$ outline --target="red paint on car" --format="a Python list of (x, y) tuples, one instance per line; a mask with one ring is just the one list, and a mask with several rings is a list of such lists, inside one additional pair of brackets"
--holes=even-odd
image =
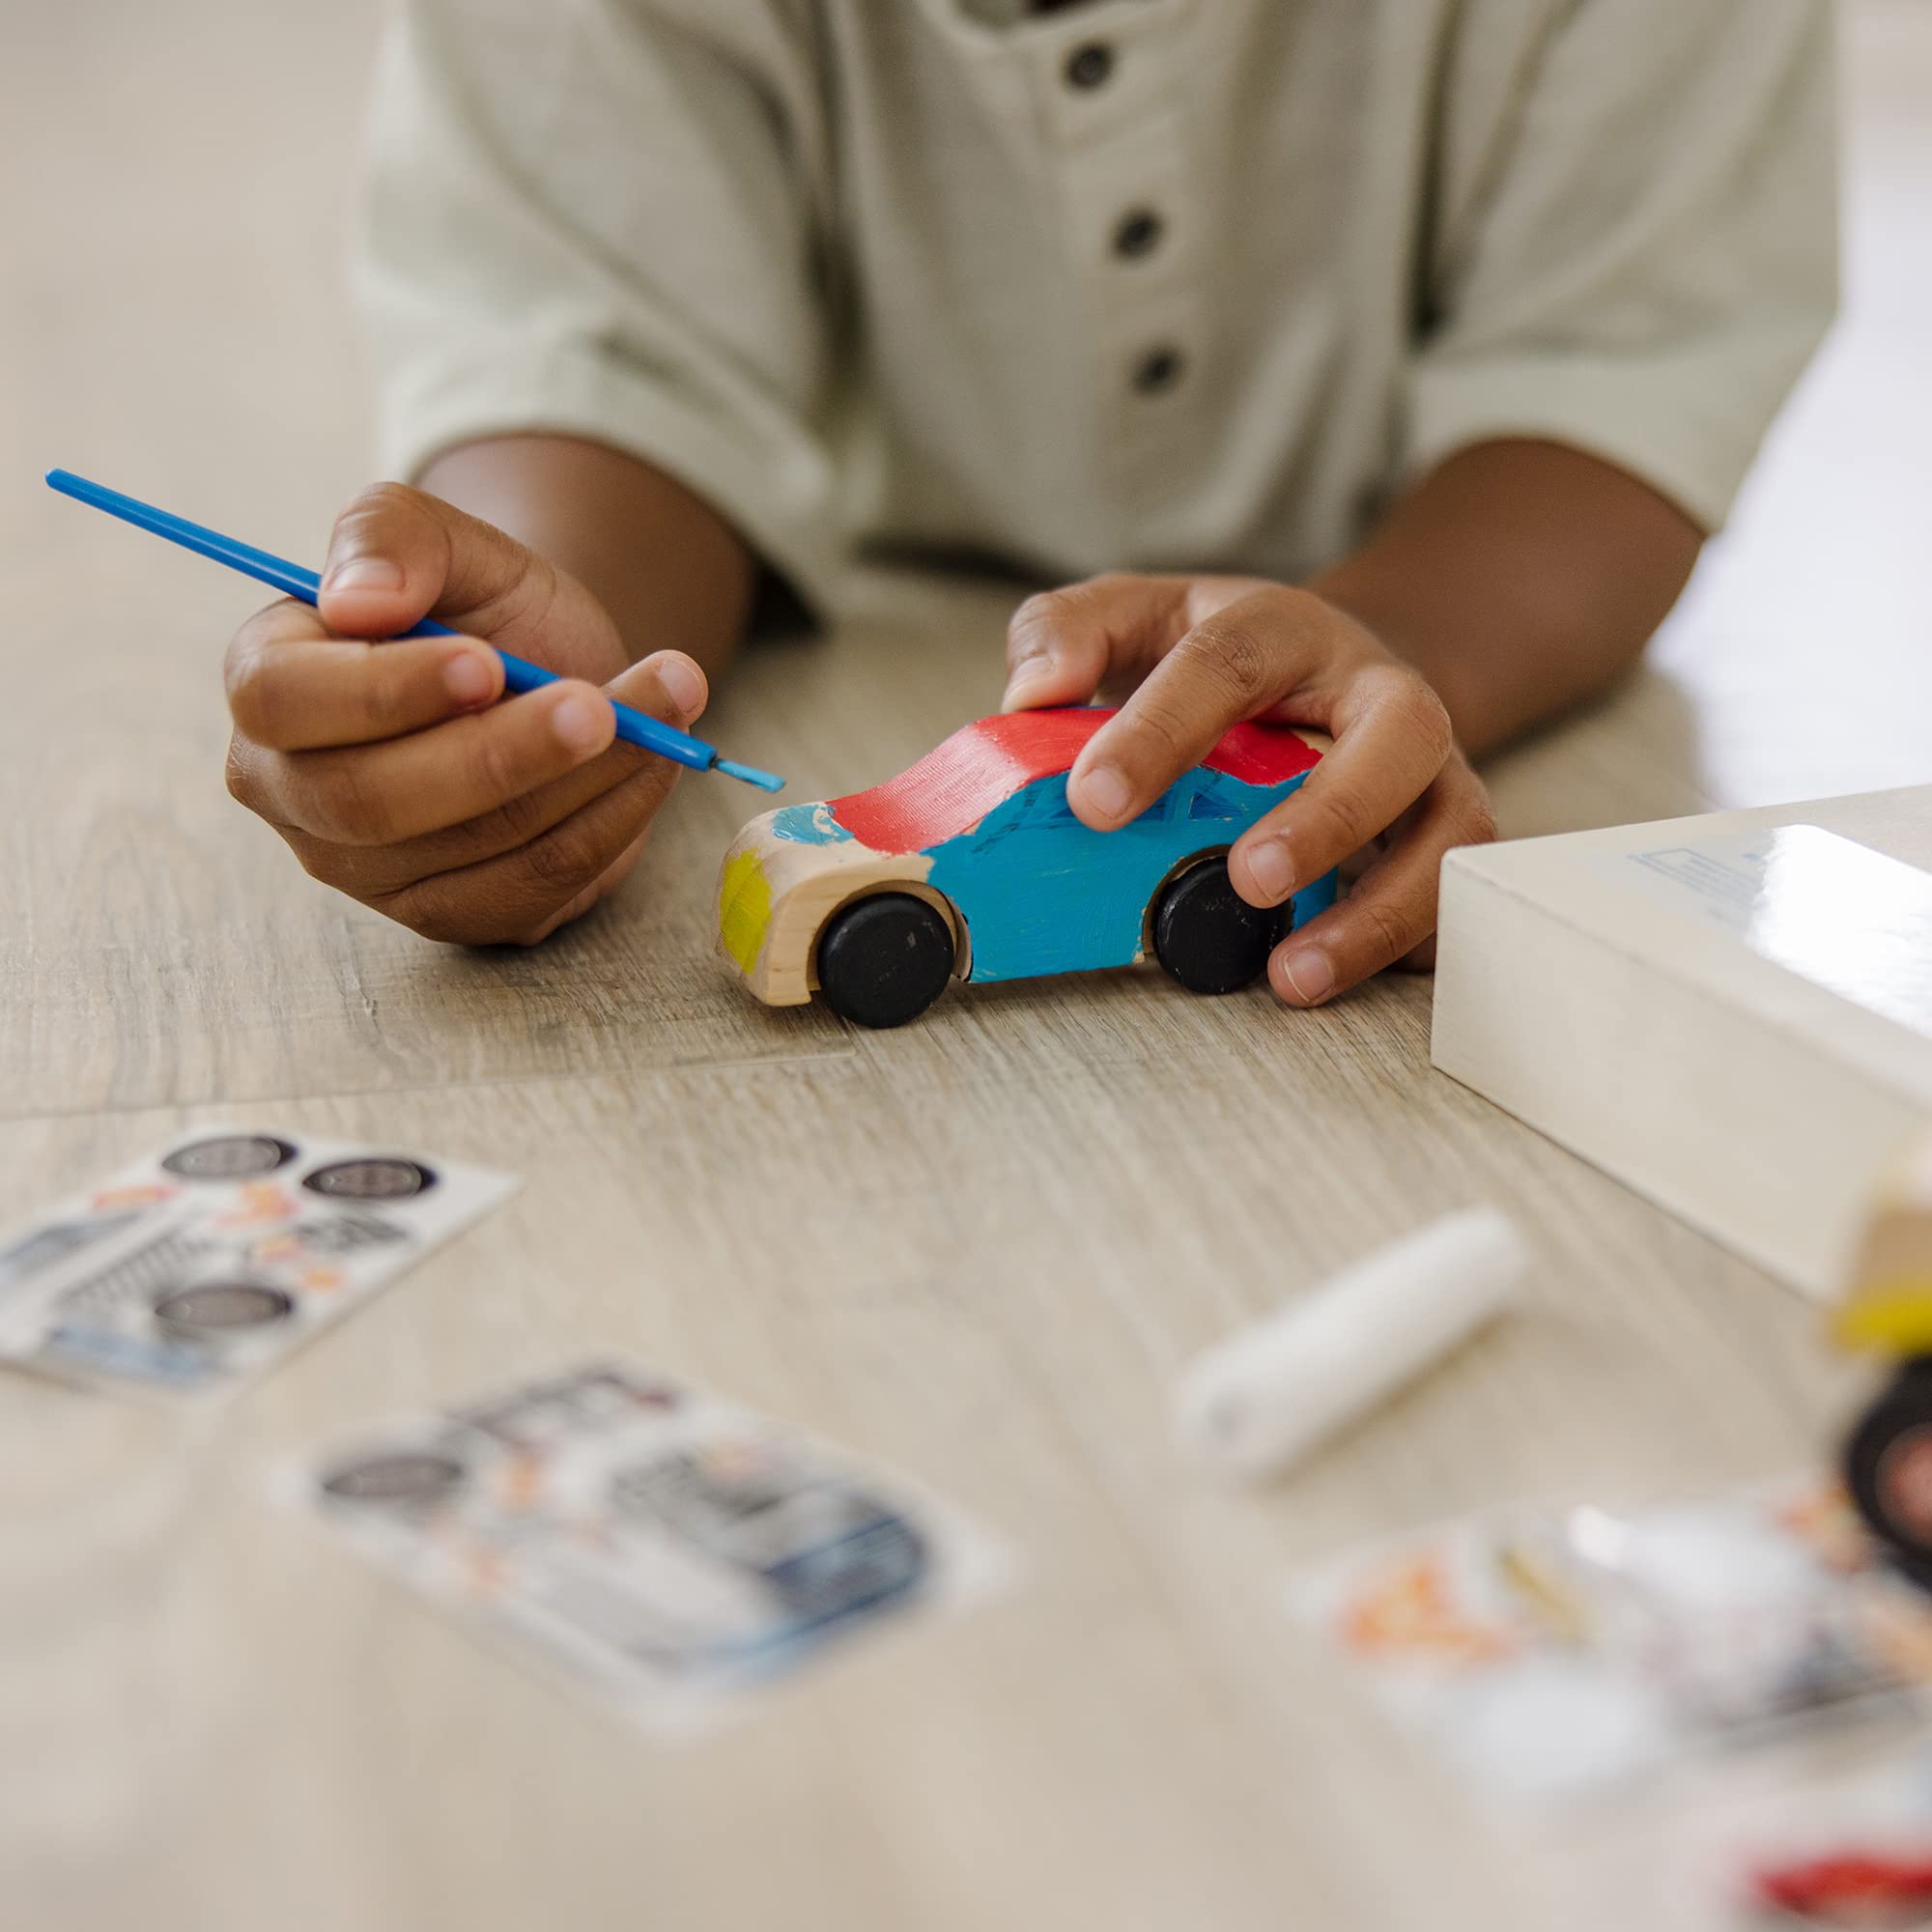
[[(833, 820), (875, 852), (897, 854), (923, 850), (971, 830), (995, 808), (1030, 782), (1068, 771), (1091, 737), (1116, 713), (1112, 708), (1081, 707), (1014, 713), (981, 720), (961, 728), (900, 775), (877, 786), (828, 803)], [(1321, 754), (1291, 728), (1250, 721), (1236, 724), (1202, 760), (1204, 765), (1257, 787), (1277, 784), (1318, 764)]]

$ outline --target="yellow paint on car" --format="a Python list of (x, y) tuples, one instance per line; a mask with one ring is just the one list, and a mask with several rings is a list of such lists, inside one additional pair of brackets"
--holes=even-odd
[(1835, 1332), (1839, 1342), (1852, 1347), (1873, 1348), (1900, 1356), (1932, 1352), (1932, 1277), (1905, 1276), (1882, 1281), (1857, 1290), (1835, 1318)]
[(772, 904), (771, 889), (756, 849), (745, 848), (728, 856), (721, 876), (719, 913), (720, 936), (726, 952), (748, 977), (753, 974), (770, 919)]

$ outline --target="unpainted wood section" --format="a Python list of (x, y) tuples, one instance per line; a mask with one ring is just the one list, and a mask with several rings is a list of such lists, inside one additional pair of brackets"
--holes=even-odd
[[(817, 987), (816, 953), (818, 936), (833, 914), (863, 897), (888, 891), (914, 895), (939, 912), (952, 934), (955, 955), (962, 950), (961, 927), (950, 900), (923, 881), (930, 863), (922, 854), (881, 854), (849, 839), (822, 844), (806, 843), (777, 836), (767, 817), (747, 826), (726, 854), (726, 869), (742, 855), (755, 858), (760, 891), (769, 897), (769, 911), (752, 966), (742, 980), (745, 989), (771, 1007), (797, 1006), (809, 1001)], [(720, 879), (721, 916), (725, 884)]]

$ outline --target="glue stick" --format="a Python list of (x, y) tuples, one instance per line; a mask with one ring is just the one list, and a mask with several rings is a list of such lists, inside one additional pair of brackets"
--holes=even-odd
[(1178, 1390), (1177, 1420), (1180, 1441), (1197, 1459), (1230, 1476), (1258, 1477), (1285, 1467), (1335, 1430), (1413, 1378), (1502, 1310), (1526, 1270), (1530, 1255), (1519, 1229), (1497, 1209), (1480, 1207), (1446, 1217), (1362, 1259), (1302, 1299), (1200, 1354), (1184, 1373)]

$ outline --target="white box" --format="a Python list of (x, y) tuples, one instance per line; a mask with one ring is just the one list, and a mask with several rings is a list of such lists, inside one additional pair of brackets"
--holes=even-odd
[(1842, 1286), (1870, 1187), (1908, 1136), (1932, 1124), (1932, 785), (1468, 848), (1445, 862), (1432, 1045), (1435, 1065), (1801, 1291), (1826, 1297)]

